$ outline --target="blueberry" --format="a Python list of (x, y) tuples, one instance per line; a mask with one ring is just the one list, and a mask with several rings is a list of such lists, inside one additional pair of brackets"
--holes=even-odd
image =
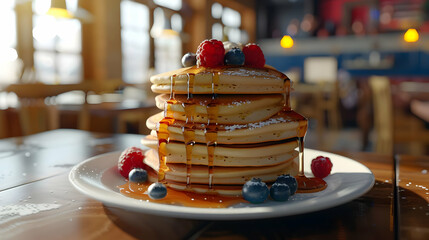
[(277, 182), (273, 184), (270, 189), (270, 195), (273, 200), (278, 201), (287, 201), (289, 198), (291, 194), (290, 189), (288, 185), (284, 183), (279, 183)]
[(290, 194), (292, 195), (296, 193), (298, 184), (297, 185), (297, 180), (293, 177), (288, 174), (284, 174), (282, 175), (281, 175), (277, 178), (276, 183), (283, 183), (288, 185), (290, 189)]
[(196, 65), (196, 60), (197, 62), (196, 55), (196, 54), (189, 52), (187, 53), (183, 56), (181, 60), (183, 67), (190, 67)]
[(269, 190), (266, 184), (267, 183), (262, 182), (261, 179), (257, 178), (252, 178), (251, 180), (246, 182), (243, 186), (242, 191), (243, 198), (248, 201), (252, 203), (261, 203), (265, 201), (268, 197), (269, 193)]
[(245, 58), (244, 54), (240, 49), (235, 47), (236, 48), (233, 48), (226, 53), (224, 59), (226, 65), (242, 65), (244, 64)]
[(147, 181), (148, 177), (147, 171), (145, 169), (139, 168), (133, 168), (129, 173), (129, 181), (137, 183), (143, 183)]
[(167, 193), (167, 189), (165, 185), (161, 183), (154, 183), (149, 186), (148, 191), (149, 197), (153, 199), (161, 199), (165, 197)]

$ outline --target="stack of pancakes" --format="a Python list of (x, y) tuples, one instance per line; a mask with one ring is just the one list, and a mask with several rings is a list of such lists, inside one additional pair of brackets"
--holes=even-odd
[(303, 137), (307, 128), (307, 120), (303, 117), (290, 109), (289, 103), (290, 81), (285, 75), (271, 68), (253, 68), (226, 66), (219, 68), (207, 68), (194, 66), (156, 75), (151, 78), (153, 92), (161, 94), (156, 97), (157, 107), (164, 111), (147, 119), (147, 127), (152, 130), (151, 135), (144, 138), (141, 143), (150, 148), (146, 153), (145, 162), (154, 170), (148, 174), (151, 181), (162, 181), (172, 188), (181, 190), (228, 195), (240, 195), (243, 184), (254, 177), (260, 178), (267, 183), (274, 182), (279, 175), (288, 173), (294, 176), (298, 171), (298, 152), (294, 149), (298, 148), (298, 137)]

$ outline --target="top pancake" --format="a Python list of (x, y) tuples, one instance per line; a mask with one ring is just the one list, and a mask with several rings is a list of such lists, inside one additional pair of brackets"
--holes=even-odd
[[(289, 84), (284, 84), (290, 81), (284, 74), (272, 68), (254, 68), (230, 66), (226, 66), (215, 68), (209, 68), (193, 66), (193, 67), (184, 68), (160, 74), (152, 76), (150, 80), (152, 84), (152, 91), (156, 93), (171, 93), (171, 86), (173, 85), (173, 92), (179, 94), (187, 94), (190, 88), (192, 93), (197, 94), (209, 94), (213, 93), (224, 94), (259, 94), (284, 93), (290, 91)], [(188, 87), (189, 75), (194, 75), (193, 82), (193, 86)], [(216, 75), (218, 75), (218, 82)]]

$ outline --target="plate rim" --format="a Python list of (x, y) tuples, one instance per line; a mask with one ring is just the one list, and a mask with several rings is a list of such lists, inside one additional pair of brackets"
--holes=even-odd
[[(201, 220), (234, 220), (257, 219), (280, 217), (289, 216), (314, 212), (341, 205), (361, 196), (368, 192), (374, 186), (375, 178), (371, 170), (360, 162), (344, 156), (333, 153), (305, 148), (304, 153), (312, 152), (316, 155), (329, 155), (332, 161), (332, 156), (339, 157), (360, 165), (370, 176), (364, 184), (362, 181), (358, 188), (350, 194), (344, 196), (336, 201), (324, 201), (321, 203), (313, 203), (309, 206), (304, 208), (292, 208), (287, 204), (276, 204), (272, 206), (266, 204), (262, 204), (257, 206), (232, 208), (199, 208), (147, 202), (127, 197), (103, 185), (101, 178), (107, 170), (115, 166), (105, 167), (96, 179), (99, 186), (88, 183), (84, 184), (85, 180), (79, 175), (79, 170), (92, 163), (107, 158), (119, 157), (121, 151), (109, 152), (91, 157), (74, 166), (69, 173), (69, 182), (80, 192), (89, 197), (97, 200), (110, 207), (116, 207), (142, 213), (168, 217)], [(108, 197), (113, 194), (117, 197)], [(99, 190), (94, 192), (93, 189)], [(314, 200), (313, 198), (306, 201)], [(299, 201), (297, 203), (299, 207)]]

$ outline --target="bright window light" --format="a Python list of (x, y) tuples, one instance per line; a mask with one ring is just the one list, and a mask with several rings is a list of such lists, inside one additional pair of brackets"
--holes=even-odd
[(227, 26), (232, 27), (240, 27), (241, 25), (241, 16), (239, 12), (227, 7), (223, 9), (222, 16), (222, 23)]
[(158, 5), (162, 6), (175, 10), (180, 10), (182, 7), (182, 0), (154, 0), (154, 3)]
[(211, 13), (213, 18), (220, 19), (222, 16), (222, 12), (223, 8), (221, 4), (217, 3), (214, 3), (211, 8)]

